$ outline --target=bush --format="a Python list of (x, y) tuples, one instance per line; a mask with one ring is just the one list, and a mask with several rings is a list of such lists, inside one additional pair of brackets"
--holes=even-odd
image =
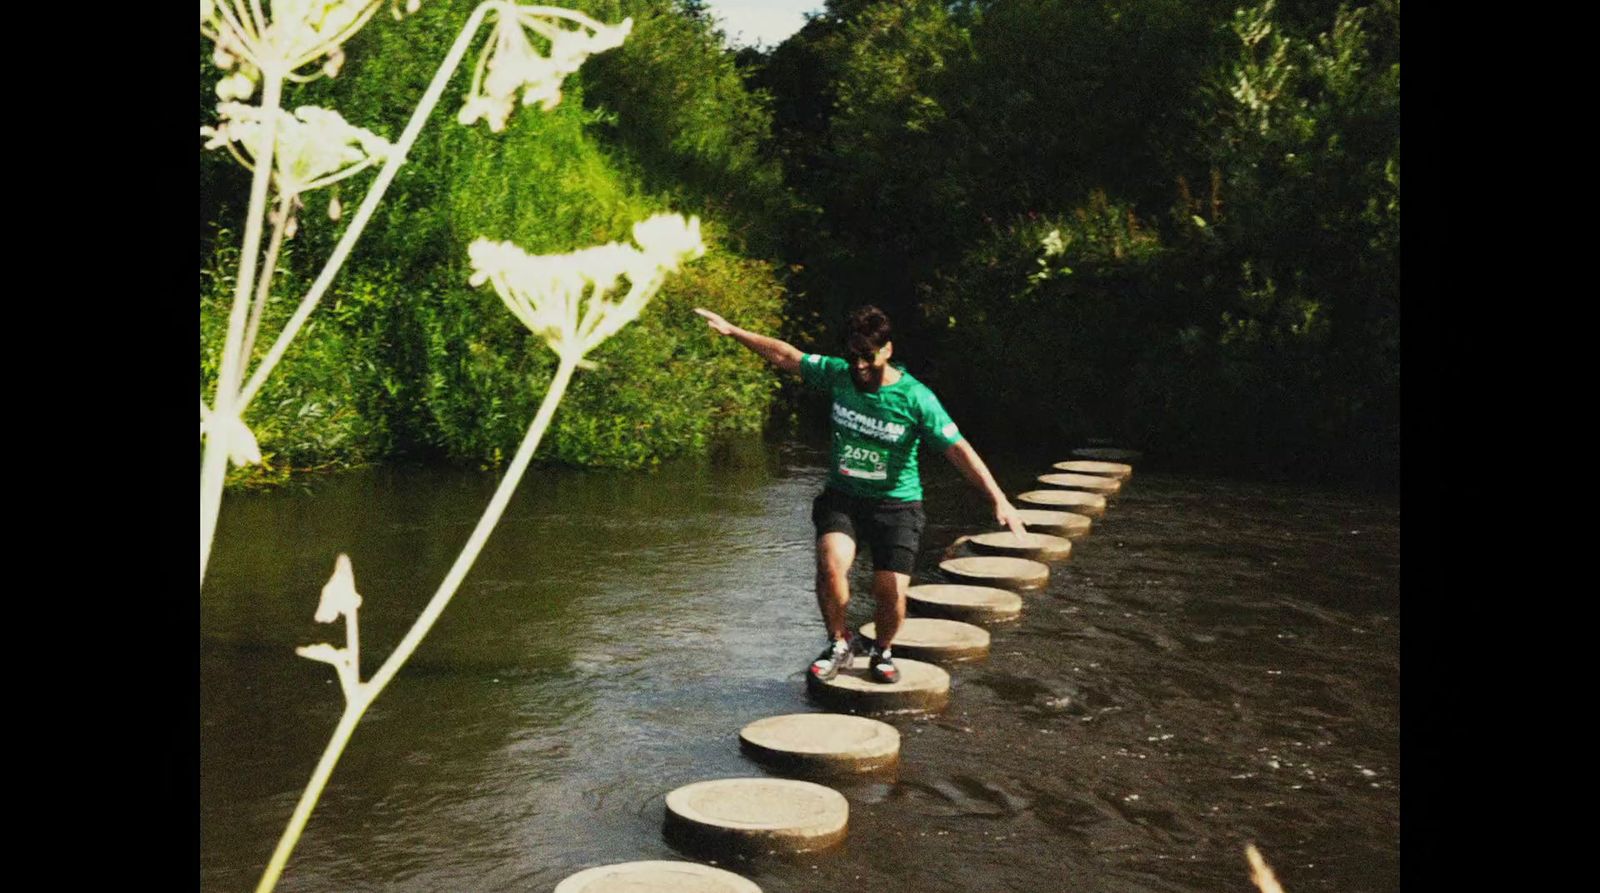
[[(388, 300), (394, 285), (374, 274), (347, 276), (337, 295), (330, 297), (297, 338), (245, 414), (263, 453), (263, 465), (230, 470), (230, 483), (279, 483), (295, 472), (363, 464), (387, 453), (391, 444), (390, 401), (381, 366), (373, 360), (384, 353), (385, 334), (374, 311)], [(201, 399), (214, 394), (222, 344), (232, 301), (238, 251), (232, 231), (220, 230), (216, 254), (200, 274)], [(288, 256), (282, 256), (277, 288), (266, 306), (254, 354), (258, 358), (264, 354), (310, 282), (294, 275)]]
[[(623, 151), (604, 141), (606, 110), (585, 108), (581, 79), (569, 79), (562, 104), (549, 113), (523, 108), (499, 135), (453, 123), (472, 68), (470, 54), (339, 276), (246, 418), (275, 467), (355, 463), (404, 454), (494, 465), (519, 443), (554, 372), (554, 356), (510, 315), (491, 289), (468, 286), (467, 245), (478, 236), (509, 240), (536, 254), (563, 252), (608, 241), (629, 240), (632, 223), (662, 210), (681, 210), (670, 196), (647, 190)], [(741, 257), (724, 248), (729, 228), (714, 215), (703, 222), (709, 253), (670, 280), (643, 317), (597, 351), (598, 371), (579, 373), (539, 453), (546, 460), (633, 468), (704, 448), (720, 433), (758, 428), (772, 397), (771, 377), (758, 359), (719, 342), (687, 308), (702, 301), (761, 325), (778, 325), (783, 294), (774, 265)], [(348, 45), (350, 61), (338, 79), (318, 81), (290, 94), (284, 105), (316, 104), (336, 108), (351, 122), (395, 139), (473, 4), (440, 2), (397, 24), (380, 15)], [(341, 228), (324, 217), (330, 195), (312, 194), (295, 240), (289, 243), (261, 342), (263, 351), (326, 258)], [(236, 236), (217, 239), (202, 277), (202, 364), (212, 377), (232, 284), (217, 277), (238, 250)], [(668, 42), (669, 63), (690, 78), (712, 63)], [(249, 174), (223, 158), (206, 161), (220, 192)], [(354, 208), (368, 179), (359, 177), (345, 185), (344, 205)], [(706, 164), (734, 163), (736, 154), (709, 154)], [(219, 201), (208, 207), (219, 213), (232, 205)]]
[[(959, 420), (971, 430), (981, 426), (992, 436), (1062, 441), (1121, 434), (1125, 424), (1120, 397), (1128, 371), (1144, 344), (1140, 335), (1161, 307), (1152, 287), (1162, 255), (1154, 230), (1136, 220), (1129, 206), (1112, 202), (1097, 191), (1078, 212), (1051, 217), (1024, 217), (994, 231), (933, 286), (922, 308), (931, 351), (940, 359), (926, 375)], [(1044, 241), (1054, 231), (1065, 252), (1048, 255)]]

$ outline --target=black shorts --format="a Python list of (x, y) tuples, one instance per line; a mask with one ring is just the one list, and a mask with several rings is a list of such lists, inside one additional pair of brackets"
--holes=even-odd
[(855, 497), (826, 487), (813, 503), (812, 518), (817, 537), (833, 532), (842, 532), (858, 542), (864, 537), (870, 547), (874, 571), (887, 570), (910, 575), (913, 571), (925, 519), (921, 501), (902, 501)]

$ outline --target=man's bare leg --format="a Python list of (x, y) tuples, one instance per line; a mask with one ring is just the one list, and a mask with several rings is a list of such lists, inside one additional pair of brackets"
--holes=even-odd
[(877, 647), (881, 650), (889, 648), (905, 618), (907, 593), (910, 575), (884, 570), (876, 570), (873, 577), (873, 594), (876, 602), (874, 618)]
[(816, 546), (816, 593), (819, 609), (831, 640), (848, 639), (849, 635), (846, 619), (846, 607), (850, 598), (848, 574), (856, 553), (856, 542), (845, 533), (835, 531), (827, 533), (818, 538)]

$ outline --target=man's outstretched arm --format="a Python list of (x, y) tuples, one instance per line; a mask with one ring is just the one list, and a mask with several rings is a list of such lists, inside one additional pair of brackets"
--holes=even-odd
[(718, 333), (732, 337), (780, 369), (789, 372), (798, 372), (804, 354), (792, 345), (779, 339), (757, 334), (733, 325), (716, 313), (696, 307), (694, 312), (706, 319), (709, 326)]
[(991, 501), (997, 522), (1007, 527), (1019, 537), (1027, 531), (1016, 511), (993, 478), (986, 465), (969, 442), (963, 439), (945, 450), (945, 455), (963, 474), (970, 482), (985, 492)]

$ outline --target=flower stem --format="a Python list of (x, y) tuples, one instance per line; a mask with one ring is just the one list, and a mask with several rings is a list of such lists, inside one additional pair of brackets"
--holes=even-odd
[(275, 271), (276, 264), (296, 196), (286, 192), (280, 199), (279, 216), (275, 222), (259, 282), (240, 353), (240, 370), (247, 368), (270, 291), (270, 283)]
[(270, 893), (274, 888), (334, 768), (366, 708), (371, 702), (370, 697), (359, 700), (347, 700), (345, 709), (300, 799), (264, 873), (257, 886), (257, 893)]
[(570, 381), (580, 356), (562, 357), (551, 383), (523, 441), (508, 466), (505, 475), (465, 546), (433, 597), (411, 629), (368, 683), (376, 692), (381, 690), (405, 662), (440, 615), (469, 571), (498, 522), (529, 464)]
[[(262, 233), (277, 125), (277, 110), (281, 100), (282, 76), (275, 72), (263, 71), (263, 127), (261, 157), (257, 160), (229, 323), (220, 363), (216, 391), (212, 409), (214, 415), (223, 418), (242, 412), (243, 404), (236, 401), (242, 370), (240, 354), (251, 287), (254, 283)], [(214, 427), (206, 439), (202, 456), (200, 487), (200, 581), (202, 585), (215, 532), (228, 459), (227, 435), (218, 436)]]
[[(409, 631), (371, 679), (357, 685), (354, 696), (347, 695), (346, 708), (290, 820), (257, 887), (257, 893), (271, 893), (343, 751), (363, 713), (406, 662), (450, 602), (488, 540), (520, 482), (570, 382), (580, 355), (562, 356), (555, 375), (526, 434), (476, 527), (443, 581)], [(354, 654), (354, 617), (346, 618), (351, 632), (350, 645)]]
[(487, 0), (475, 9), (440, 66), (403, 132), (322, 270), (238, 397), (240, 411), (249, 405), (331, 283), (343, 264), (439, 101), (448, 83), (469, 47), (477, 29), (490, 9), (499, 5), (498, 0)]

